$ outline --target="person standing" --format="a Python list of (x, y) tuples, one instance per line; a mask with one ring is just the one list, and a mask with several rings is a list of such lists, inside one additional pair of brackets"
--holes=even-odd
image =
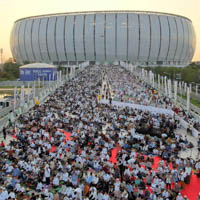
[(4, 140), (6, 140), (7, 132), (6, 134), (6, 129), (7, 128), (3, 127), (3, 134)]
[(110, 94), (109, 99), (109, 103), (111, 106), (112, 102), (112, 98)]
[(48, 163), (45, 167), (45, 171), (44, 174), (47, 186), (48, 185), (50, 184), (50, 178), (51, 174), (50, 176), (51, 173)]

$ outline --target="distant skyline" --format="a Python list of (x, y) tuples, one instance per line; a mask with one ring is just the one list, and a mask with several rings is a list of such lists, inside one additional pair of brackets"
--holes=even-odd
[(196, 49), (193, 61), (200, 60), (200, 10), (199, 12), (200, 4), (200, 0), (169, 0), (165, 1), (161, 0), (100, 0), (102, 1), (96, 0), (75, 0), (71, 1), (63, 0), (5, 0), (7, 1), (1, 0), (0, 11), (0, 48), (4, 48), (4, 58), (7, 59), (12, 56), (10, 49), (10, 33), (12, 29), (14, 22), (18, 19), (31, 16), (47, 14), (65, 12), (86, 11), (109, 10), (133, 10), (146, 11), (165, 12), (173, 14), (180, 15), (184, 16), (192, 20), (196, 35)]

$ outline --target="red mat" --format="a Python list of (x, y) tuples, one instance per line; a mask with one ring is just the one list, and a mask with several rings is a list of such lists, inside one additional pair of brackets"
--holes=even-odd
[(17, 139), (17, 136), (15, 135), (10, 136), (15, 139)]
[[(65, 141), (70, 140), (72, 140), (71, 134), (72, 136), (72, 134), (61, 129), (58, 129), (58, 131), (64, 133), (65, 137)], [(49, 152), (53, 152), (56, 151), (56, 146), (52, 146), (50, 150), (49, 151)], [(51, 138), (50, 137), (50, 139), (51, 139)]]
[[(181, 191), (181, 193), (184, 197), (185, 194), (189, 199), (190, 200), (196, 200), (200, 191), (200, 178), (197, 178), (197, 176), (193, 174), (191, 177), (191, 179), (190, 184), (185, 184), (185, 188)], [(117, 148), (112, 149), (112, 154), (110, 158), (110, 161), (113, 163), (117, 163), (116, 156), (117, 158), (117, 154), (121, 149), (121, 147), (119, 146), (115, 147)], [(161, 158), (157, 156), (153, 158), (154, 160), (154, 164), (152, 166), (153, 170), (157, 170), (159, 163), (161, 160)], [(170, 163), (170, 169), (172, 169), (172, 163)], [(166, 161), (165, 164), (166, 166)]]
[(49, 151), (49, 152), (53, 152), (56, 151), (56, 146), (52, 146), (50, 150)]
[(66, 142), (68, 140), (72, 140), (71, 136), (72, 134), (68, 132), (64, 131), (66, 130), (58, 129), (58, 131), (64, 133), (64, 134), (66, 137)]
[(193, 174), (191, 177), (190, 182), (190, 184), (185, 184), (185, 186), (184, 190), (181, 191), (182, 196), (183, 195), (186, 195), (189, 199), (190, 200), (197, 200), (198, 195), (200, 192), (200, 178), (197, 178), (197, 176)]
[(118, 153), (121, 149), (120, 145), (119, 147), (118, 145), (116, 148), (112, 149), (110, 160), (110, 162), (114, 163), (118, 163), (117, 162), (116, 158)]

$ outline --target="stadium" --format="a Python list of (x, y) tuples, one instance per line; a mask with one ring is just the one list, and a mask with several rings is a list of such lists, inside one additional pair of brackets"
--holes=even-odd
[(154, 65), (179, 65), (184, 66), (190, 63), (194, 54), (195, 46), (195, 32), (191, 20), (182, 16), (164, 13), (135, 11), (93, 11), (91, 12), (78, 12), (53, 14), (29, 17), (17, 20), (14, 24), (11, 34), (10, 45), (13, 56), (17, 62), (22, 63), (26, 61), (31, 62), (42, 62), (52, 64), (75, 64), (87, 61), (101, 63), (112, 63), (118, 61), (127, 61), (133, 64)]

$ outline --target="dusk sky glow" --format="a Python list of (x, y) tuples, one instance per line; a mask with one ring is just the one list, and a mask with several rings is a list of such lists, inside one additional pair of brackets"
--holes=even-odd
[(198, 0), (140, 0), (76, 0), (70, 1), (64, 0), (0, 0), (0, 20), (0, 48), (4, 48), (4, 59), (8, 59), (11, 55), (10, 48), (10, 34), (12, 27), (14, 23), (17, 19), (25, 17), (45, 14), (65, 12), (84, 11), (110, 10), (129, 10), (150, 11), (163, 12), (180, 15), (184, 16), (192, 20), (193, 24), (196, 34), (196, 49), (195, 54), (193, 58), (193, 61), (200, 60), (200, 25), (200, 1)]

